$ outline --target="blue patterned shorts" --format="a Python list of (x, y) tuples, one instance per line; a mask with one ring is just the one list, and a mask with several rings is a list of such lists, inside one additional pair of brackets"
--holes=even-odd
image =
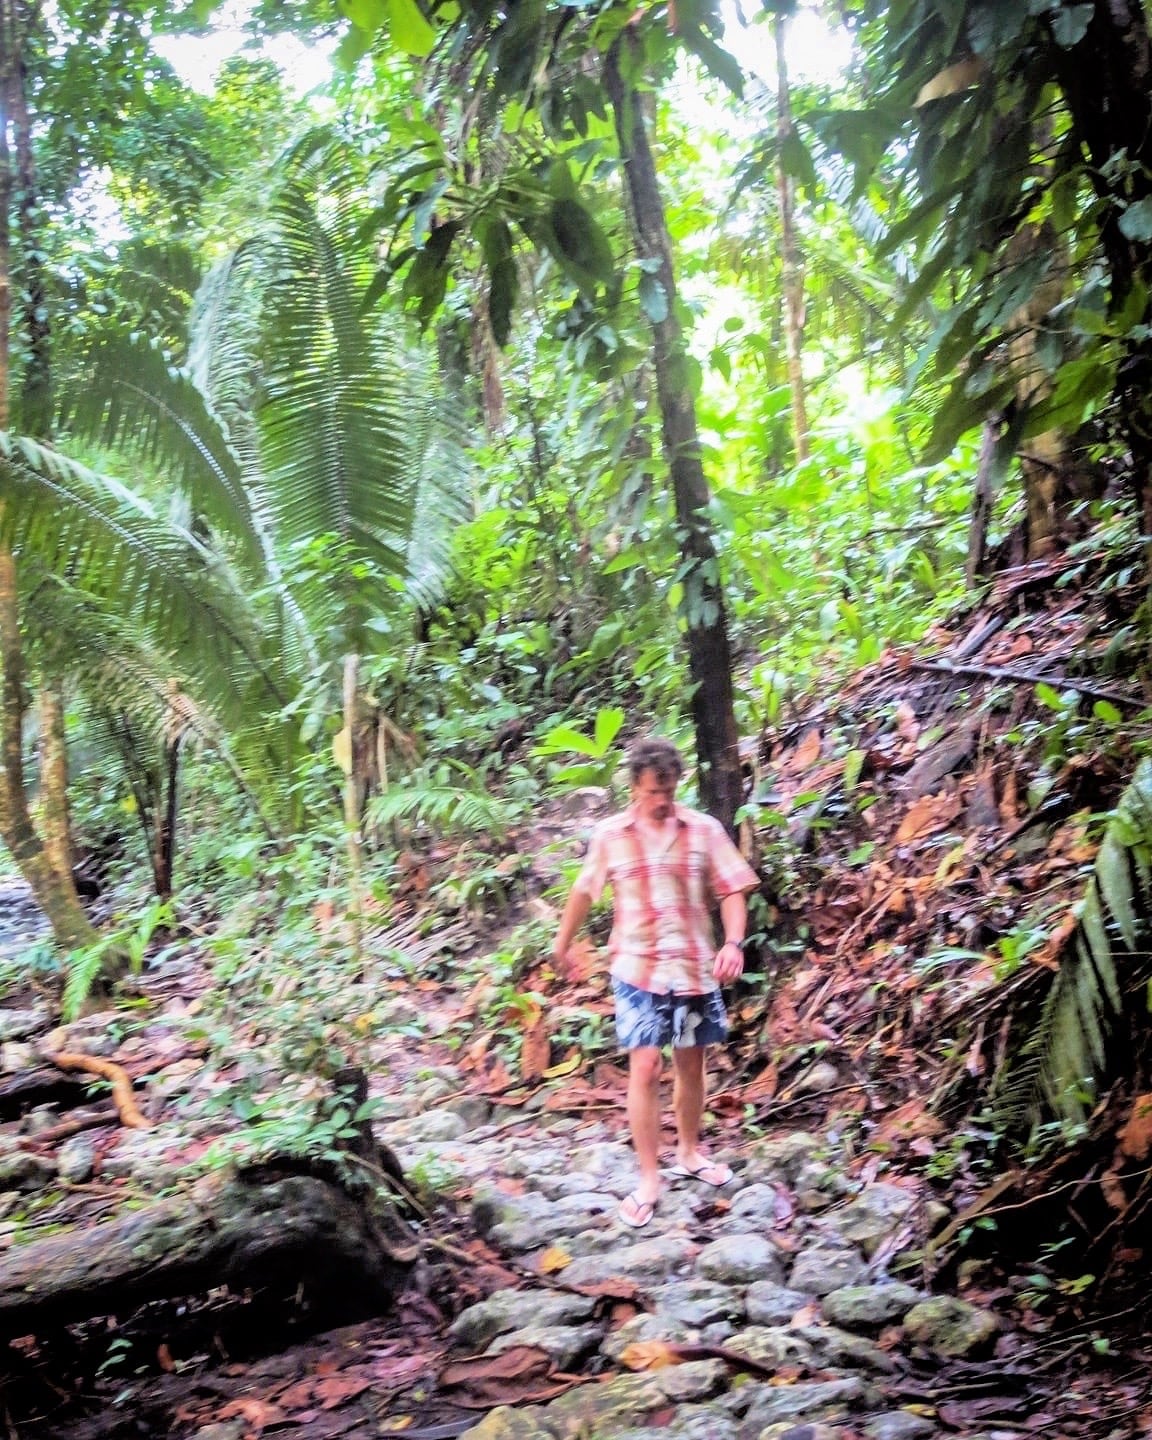
[(619, 1048), (626, 1050), (647, 1047), (690, 1048), (725, 1042), (728, 1035), (728, 1019), (720, 991), (699, 995), (657, 994), (645, 991), (619, 980), (613, 979), (612, 986), (616, 1001), (616, 1028)]

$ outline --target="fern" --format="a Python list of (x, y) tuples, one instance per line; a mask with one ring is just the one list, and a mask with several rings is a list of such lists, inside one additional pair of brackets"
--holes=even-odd
[(368, 808), (367, 817), (370, 824), (384, 826), (400, 822), (411, 822), (445, 834), (463, 834), (485, 832), (505, 832), (516, 820), (516, 811), (511, 805), (483, 791), (454, 786), (414, 784), (397, 788), (373, 800)]
[(1093, 873), (1080, 904), (1079, 923), (1061, 955), (1059, 968), (1037, 1023), (994, 1098), (1000, 1119), (1016, 1126), (1029, 1119), (1035, 1126), (1047, 1113), (1078, 1124), (1086, 1117), (1086, 1098), (1096, 1081), (1110, 1071), (1125, 993), (1137, 978), (1135, 962), (1148, 960), (1152, 907), (1152, 759), (1142, 759), (1106, 830)]
[(67, 1022), (74, 1020), (79, 1014), (104, 968), (106, 958), (117, 944), (118, 935), (110, 934), (93, 944), (70, 953), (65, 962), (67, 978), (61, 1004), (62, 1019)]

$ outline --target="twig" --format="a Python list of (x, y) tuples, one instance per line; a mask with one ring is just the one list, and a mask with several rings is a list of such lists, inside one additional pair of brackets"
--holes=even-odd
[(30, 1136), (21, 1138), (18, 1143), (25, 1150), (70, 1137), (86, 1129), (104, 1125), (118, 1117), (118, 1112), (114, 1104), (91, 1110), (84, 1115), (74, 1117)]
[(1058, 685), (1091, 696), (1107, 699), (1123, 705), (1145, 708), (1147, 701), (1142, 697), (1136, 698), (1106, 686), (1102, 686), (1071, 677), (1019, 670), (1011, 667), (978, 665), (965, 663), (957, 664), (946, 660), (936, 661), (911, 660), (910, 669), (947, 674), (970, 675), (1009, 680), (1017, 683)]

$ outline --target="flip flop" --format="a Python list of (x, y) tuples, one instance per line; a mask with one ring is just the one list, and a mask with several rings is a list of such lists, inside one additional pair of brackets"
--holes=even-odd
[[(618, 1210), (618, 1217), (621, 1222), (633, 1228), (643, 1228), (651, 1221), (655, 1212), (655, 1202), (647, 1202), (640, 1200), (636, 1192), (631, 1192), (624, 1200)], [(631, 1216), (626, 1212), (626, 1208), (630, 1203), (633, 1211)]]
[(675, 1164), (668, 1172), (675, 1176), (697, 1179), (710, 1186), (718, 1188), (728, 1184), (733, 1178), (733, 1173), (730, 1167), (722, 1162), (707, 1161), (695, 1170), (683, 1164)]

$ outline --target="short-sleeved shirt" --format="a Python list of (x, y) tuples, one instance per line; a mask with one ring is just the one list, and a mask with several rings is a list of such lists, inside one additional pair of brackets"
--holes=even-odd
[(642, 833), (633, 807), (596, 825), (577, 885), (595, 902), (607, 884), (614, 889), (614, 922), (609, 944), (612, 977), (652, 993), (707, 994), (719, 988), (712, 971), (716, 947), (711, 907), (727, 895), (754, 890), (760, 882), (718, 821), (710, 816), (676, 805), (672, 814), (676, 824), (655, 837)]

